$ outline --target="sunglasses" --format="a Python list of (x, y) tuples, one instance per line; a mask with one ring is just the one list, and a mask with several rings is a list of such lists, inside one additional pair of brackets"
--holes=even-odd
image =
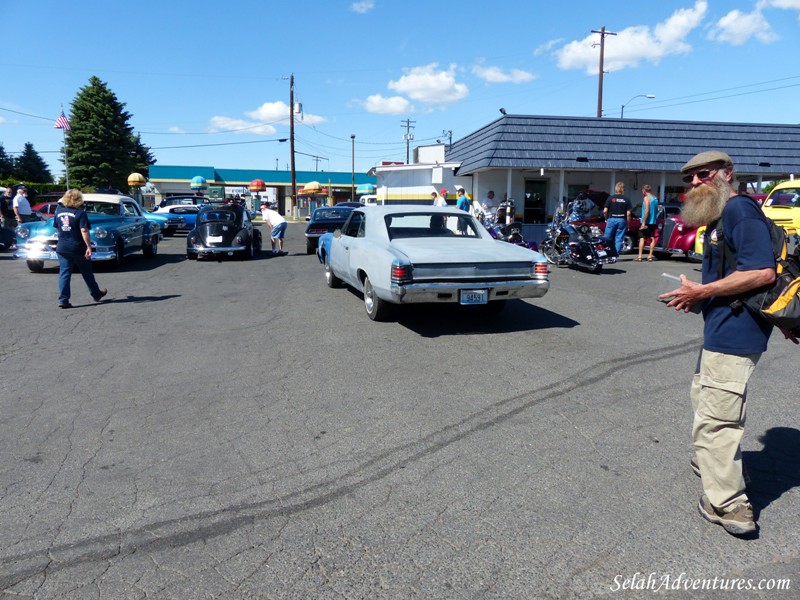
[(683, 182), (687, 184), (691, 184), (696, 176), (702, 181), (707, 179), (718, 172), (720, 168), (714, 169), (708, 169), (699, 171), (693, 174), (684, 176), (682, 179)]

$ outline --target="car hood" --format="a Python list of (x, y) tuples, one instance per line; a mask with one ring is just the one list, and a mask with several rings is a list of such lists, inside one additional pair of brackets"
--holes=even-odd
[(491, 263), (499, 261), (542, 261), (547, 260), (540, 253), (509, 243), (495, 240), (464, 238), (450, 238), (446, 240), (438, 239), (421, 238), (396, 240), (392, 242), (392, 247), (404, 255), (413, 263)]

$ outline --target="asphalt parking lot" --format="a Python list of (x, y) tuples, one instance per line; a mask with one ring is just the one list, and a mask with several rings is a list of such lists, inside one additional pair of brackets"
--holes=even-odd
[(697, 515), (700, 482), (691, 472), (689, 381), (701, 342), (701, 317), (676, 313), (656, 301), (665, 272), (699, 279), (698, 265), (677, 260), (637, 263), (629, 256), (597, 275), (554, 268), (550, 292), (543, 299), (512, 302), (496, 319), (452, 306), (411, 306), (385, 324), (369, 321), (358, 293), (327, 288), (317, 258), (306, 255), (301, 224), (289, 224), (286, 256), (243, 261), (186, 261), (183, 234), (163, 241), (155, 261), (133, 256), (120, 271), (97, 268), (98, 283), (110, 290), (107, 302), (93, 304), (79, 278), (73, 280), (73, 310), (57, 309), (57, 270), (30, 274), (24, 263), (0, 253), (0, 293), (6, 334), (2, 337), (0, 521), (0, 592), (7, 598), (568, 598), (646, 597), (703, 598), (800, 598), (800, 422), (797, 407), (799, 349), (776, 335), (752, 378), (743, 456), (751, 475), (751, 494), (760, 514), (761, 535), (751, 540), (736, 539)]

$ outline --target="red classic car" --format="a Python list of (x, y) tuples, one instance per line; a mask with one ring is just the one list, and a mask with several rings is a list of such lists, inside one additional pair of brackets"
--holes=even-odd
[(657, 220), (654, 254), (663, 256), (667, 255), (672, 256), (678, 255), (688, 259), (694, 254), (695, 244), (698, 228), (686, 225), (680, 215), (681, 204), (666, 203), (660, 207), (662, 213)]

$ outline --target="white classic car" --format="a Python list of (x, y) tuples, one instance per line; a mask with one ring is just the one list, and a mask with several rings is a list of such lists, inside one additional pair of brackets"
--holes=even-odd
[(418, 205), (410, 206), (390, 206), (355, 208), (341, 230), (321, 235), (317, 250), (318, 259), (325, 267), (325, 278), (329, 287), (337, 287), (344, 283), (363, 293), (366, 311), (371, 319), (378, 320), (385, 318), (391, 304), (424, 303), (458, 303), (464, 305), (485, 305), (487, 311), (498, 312), (508, 299), (542, 297), (549, 288), (548, 263), (542, 254), (516, 245), (494, 239), (476, 218), (455, 208)]

